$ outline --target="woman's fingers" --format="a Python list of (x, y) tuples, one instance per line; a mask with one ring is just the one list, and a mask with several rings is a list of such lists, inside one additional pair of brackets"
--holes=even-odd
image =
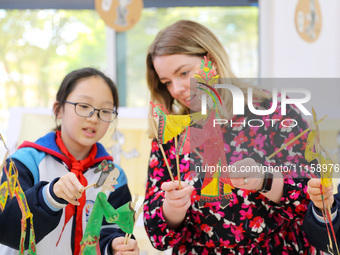
[(194, 187), (190, 185), (185, 182), (182, 182), (182, 189), (178, 189), (179, 186), (178, 181), (174, 181), (176, 182), (169, 182), (163, 183), (161, 187), (165, 192), (165, 200), (167, 201), (168, 205), (174, 208), (179, 208), (186, 207), (191, 204), (191, 201), (190, 196), (194, 189)]
[(188, 202), (191, 202), (190, 195), (185, 195), (185, 196), (178, 199), (169, 199), (165, 198), (168, 200), (169, 205), (174, 206), (172, 207), (177, 207), (177, 208), (185, 206)]
[(191, 194), (194, 188), (191, 186), (187, 186), (189, 187), (186, 187), (180, 190), (171, 190), (166, 192), (166, 196), (169, 198), (174, 199), (179, 199), (189, 194)]
[[(168, 181), (170, 182), (165, 182), (161, 185), (161, 189), (165, 191), (169, 191), (178, 189), (179, 187), (179, 182), (177, 181)], [(185, 186), (185, 182), (181, 182), (182, 187), (184, 184)]]

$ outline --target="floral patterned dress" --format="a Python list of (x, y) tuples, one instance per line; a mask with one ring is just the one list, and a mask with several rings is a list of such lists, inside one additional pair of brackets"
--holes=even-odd
[[(193, 174), (194, 165), (199, 161), (198, 156), (191, 153), (191, 160), (188, 154), (180, 156), (180, 178), (196, 188), (191, 195), (191, 205), (182, 226), (176, 230), (169, 229), (162, 212), (162, 206), (164, 199), (164, 192), (160, 187), (163, 182), (171, 181), (161, 152), (156, 141), (153, 141), (149, 165), (147, 184), (144, 206), (144, 222), (147, 233), (154, 247), (160, 250), (173, 249), (173, 254), (313, 254), (317, 252), (308, 242), (301, 226), (309, 201), (307, 197), (307, 182), (311, 176), (305, 168), (307, 163), (304, 157), (307, 133), (269, 160), (266, 158), (272, 153), (308, 127), (298, 111), (288, 105), (286, 115), (281, 115), (281, 108), (280, 103), (275, 112), (266, 116), (256, 116), (246, 108), (245, 115), (241, 116), (235, 116), (232, 120), (235, 125), (223, 125), (223, 132), (224, 151), (229, 165), (244, 158), (251, 157), (257, 162), (269, 166), (287, 166), (292, 172), (284, 174), (284, 182), (283, 195), (279, 204), (274, 203), (258, 192), (235, 188), (232, 193), (233, 197), (228, 206), (223, 209), (220, 207), (221, 201), (206, 203), (203, 208), (199, 206), (200, 192), (204, 178), (197, 174)], [(176, 170), (175, 148), (173, 140), (163, 146), (171, 168)], [(253, 124), (247, 125), (249, 119), (261, 119), (265, 125)], [(263, 109), (270, 109), (271, 101), (267, 100), (262, 103)], [(288, 127), (286, 119), (293, 119), (296, 127)], [(250, 127), (256, 125), (261, 127)]]

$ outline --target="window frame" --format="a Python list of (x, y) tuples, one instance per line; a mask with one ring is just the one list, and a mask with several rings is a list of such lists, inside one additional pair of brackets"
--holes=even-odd
[[(0, 0), (0, 5), (1, 9), (94, 9), (94, 0), (71, 0), (73, 1), (65, 0), (32, 0), (28, 1), (24, 0)], [(161, 0), (143, 0), (144, 8), (157, 7), (155, 8), (176, 7), (209, 6), (258, 6), (258, 0), (208, 0), (210, 1), (202, 0), (173, 0), (169, 1)]]
[[(114, 47), (106, 47), (107, 55), (113, 57), (107, 61), (108, 73), (117, 85), (120, 97), (120, 106), (126, 106), (127, 97), (126, 74), (126, 32), (115, 32), (112, 28), (107, 28), (107, 45), (111, 45)], [(94, 0), (48, 0), (50, 1), (42, 0), (32, 0), (28, 1), (22, 0), (0, 0), (1, 9), (55, 9), (78, 10), (95, 10)], [(156, 8), (179, 7), (203, 7), (222, 6), (226, 7), (239, 6), (258, 6), (258, 0), (212, 0), (208, 1), (204, 0), (174, 0), (170, 1), (160, 0), (143, 0), (144, 8)]]

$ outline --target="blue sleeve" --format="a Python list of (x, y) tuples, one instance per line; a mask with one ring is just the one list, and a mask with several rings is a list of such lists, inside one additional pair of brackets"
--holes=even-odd
[[(131, 195), (127, 183), (127, 179), (125, 174), (123, 170), (119, 166), (115, 165), (120, 171), (120, 174), (117, 181), (119, 183), (115, 187), (115, 191), (110, 193), (108, 198), (108, 202), (112, 205), (112, 207), (116, 209), (130, 201), (131, 201)], [(99, 242), (100, 246), (101, 254), (107, 254), (112, 255), (111, 243), (113, 239), (120, 236), (125, 237), (125, 233), (119, 228), (117, 224), (107, 223), (104, 216)]]
[[(326, 224), (322, 222), (316, 218), (313, 212), (313, 202), (309, 202), (308, 209), (305, 216), (303, 224), (303, 228), (310, 243), (312, 245), (318, 249), (323, 251), (328, 252), (327, 246), (329, 245), (329, 240), (327, 232)], [(336, 217), (332, 221), (336, 238), (336, 241), (339, 245), (340, 241), (340, 195), (339, 190), (340, 192), (340, 185), (338, 188), (338, 193), (334, 196), (335, 200), (334, 205), (332, 209), (332, 214), (337, 210)], [(327, 224), (329, 229), (330, 227), (329, 222)], [(333, 243), (333, 247), (335, 247), (335, 243)]]
[[(37, 244), (40, 241), (58, 225), (62, 214), (62, 210), (56, 211), (49, 210), (43, 200), (42, 189), (49, 183), (45, 182), (39, 182), (35, 183), (34, 177), (31, 171), (24, 164), (14, 158), (13, 161), (18, 169), (20, 186), (25, 194), (29, 208), (33, 216), (33, 222), (36, 240)], [(1, 243), (15, 249), (19, 249), (19, 245), (21, 233), (21, 222), (22, 214), (17, 201), (16, 198), (7, 201), (4, 211), (0, 216), (0, 229), (6, 229), (10, 231), (0, 231), (0, 243)], [(28, 218), (27, 222), (25, 247), (28, 248), (30, 223)], [(4, 173), (2, 180), (2, 182), (6, 180), (6, 176)]]

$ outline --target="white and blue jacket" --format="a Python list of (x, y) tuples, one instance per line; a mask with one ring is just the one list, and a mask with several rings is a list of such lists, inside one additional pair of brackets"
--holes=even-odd
[[(58, 254), (69, 255), (73, 254), (74, 248), (75, 220), (76, 217), (72, 217), (66, 225), (58, 245), (56, 246), (58, 240), (65, 222), (65, 208), (67, 204), (65, 200), (58, 198), (53, 191), (53, 184), (62, 176), (68, 173), (71, 167), (71, 162), (62, 154), (55, 141), (55, 133), (52, 132), (39, 139), (34, 143), (28, 142), (24, 142), (19, 148), (11, 157), (17, 167), (19, 174), (19, 181), (27, 199), (28, 205), (33, 216), (33, 222), (37, 245), (37, 254)], [(12, 200), (8, 200), (5, 209), (0, 215), (0, 254), (18, 254), (19, 244), (21, 232), (21, 221), (22, 215), (18, 205), (17, 201), (14, 197)], [(121, 171), (114, 192), (107, 192), (108, 202), (116, 209), (131, 200), (131, 195), (128, 188), (126, 175), (120, 167), (115, 165)], [(103, 218), (103, 222), (99, 241), (102, 254), (111, 254), (111, 241), (116, 237), (126, 235), (116, 224), (109, 224)], [(112, 161), (113, 159), (106, 151), (100, 143), (97, 143), (97, 154), (92, 166), (85, 171), (84, 175), (89, 184), (97, 182), (100, 173), (94, 174), (94, 170), (98, 164), (105, 160)], [(86, 190), (86, 204), (83, 210), (83, 234), (85, 231), (86, 225), (93, 205), (97, 195), (101, 189), (90, 188)], [(29, 234), (29, 220), (27, 221), (26, 242), (25, 247), (28, 248)], [(3, 175), (2, 183), (7, 176)]]

